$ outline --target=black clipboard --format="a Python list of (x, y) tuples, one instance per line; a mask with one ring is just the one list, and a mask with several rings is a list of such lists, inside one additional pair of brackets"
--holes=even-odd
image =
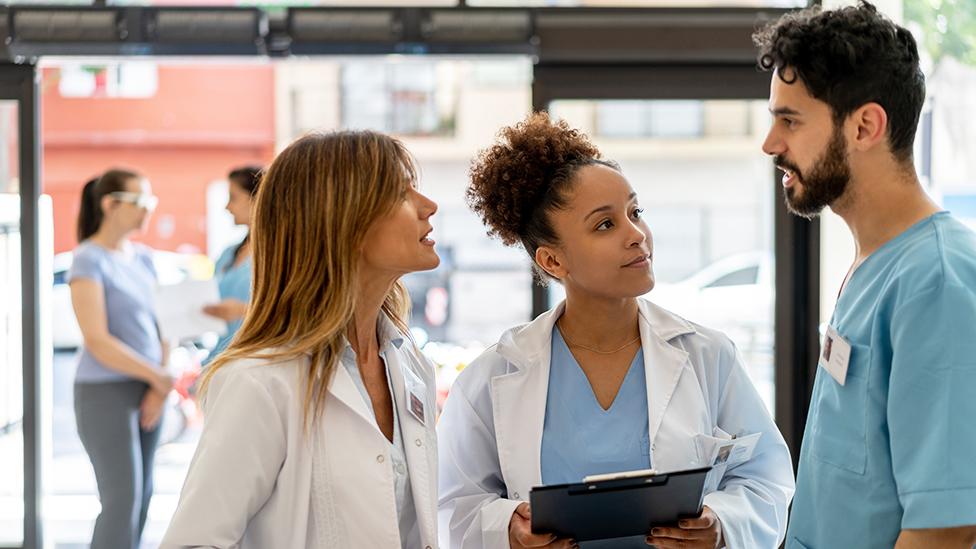
[(580, 542), (648, 534), (654, 526), (673, 525), (683, 518), (697, 517), (701, 514), (704, 495), (705, 478), (712, 467), (706, 467), (658, 474), (650, 474), (590, 482), (535, 487), (530, 490), (532, 533), (553, 533), (560, 537), (570, 537)]

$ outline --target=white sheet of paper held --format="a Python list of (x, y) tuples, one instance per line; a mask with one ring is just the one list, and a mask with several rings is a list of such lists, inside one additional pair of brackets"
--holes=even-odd
[(205, 314), (202, 310), (205, 305), (217, 303), (221, 300), (216, 279), (194, 280), (188, 279), (176, 284), (158, 286), (155, 293), (155, 302), (158, 321), (164, 338), (180, 340), (197, 337), (209, 332), (226, 333), (228, 327), (224, 321)]

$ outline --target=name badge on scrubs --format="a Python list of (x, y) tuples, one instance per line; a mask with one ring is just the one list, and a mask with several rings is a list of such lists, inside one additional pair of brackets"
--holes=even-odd
[(410, 414), (422, 424), (426, 426), (425, 413), (425, 401), (426, 387), (420, 378), (408, 367), (403, 367), (405, 385), (405, 389), (407, 406)]
[(832, 326), (828, 325), (826, 333), (824, 337), (818, 364), (822, 367), (841, 385), (845, 385), (851, 351), (851, 346)]

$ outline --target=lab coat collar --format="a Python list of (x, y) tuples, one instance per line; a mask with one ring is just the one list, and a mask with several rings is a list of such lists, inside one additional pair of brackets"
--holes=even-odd
[[(375, 415), (364, 400), (348, 371), (339, 361), (346, 360), (356, 360), (354, 352), (348, 339), (343, 334), (342, 338), (343, 346), (339, 359), (334, 366), (335, 370), (328, 386), (329, 393), (354, 411), (369, 424), (376, 426)], [(380, 353), (390, 352), (394, 354), (400, 352), (406, 337), (385, 313), (381, 312), (377, 321), (377, 329)], [(386, 359), (387, 368), (391, 368), (391, 359)], [(410, 368), (410, 363), (402, 366)]]
[[(564, 303), (541, 315), (534, 321), (506, 332), (495, 349), (515, 370), (491, 379), (493, 409), (505, 411), (494, 416), (500, 464), (511, 499), (527, 499), (530, 488), (541, 484), (541, 446), (548, 389), (552, 332), (557, 320), (564, 310)], [(643, 299), (639, 299), (639, 327), (643, 352), (648, 401), (649, 436), (653, 464), (654, 442), (663, 418), (682, 373), (688, 364), (688, 352), (669, 342), (679, 336), (695, 333), (694, 327), (683, 319)]]
[[(496, 347), (498, 353), (519, 369), (539, 364), (543, 357), (548, 357), (551, 349), (551, 336), (554, 326), (565, 309), (565, 300), (554, 308), (540, 315), (533, 321), (509, 330), (502, 335)], [(695, 333), (695, 329), (689, 322), (643, 298), (638, 298), (639, 320), (642, 327), (646, 325), (648, 329), (647, 334), (641, 331), (642, 345), (646, 345), (648, 337), (667, 342), (679, 336)]]
[[(437, 518), (436, 504), (437, 500), (437, 487), (436, 470), (436, 461), (426, 446), (434, 444), (434, 439), (429, 435), (432, 431), (431, 426), (436, 420), (436, 411), (429, 408), (435, 400), (428, 394), (417, 394), (424, 404), (424, 423), (414, 417), (410, 411), (410, 404), (404, 370), (412, 370), (417, 379), (425, 378), (418, 371), (420, 358), (409, 350), (417, 347), (408, 347), (402, 352), (390, 353), (386, 362), (390, 375), (391, 387), (397, 412), (415, 507), (422, 540), (433, 540), (437, 538), (436, 528)], [(425, 386), (424, 391), (434, 391), (435, 387)]]
[(662, 460), (654, 460), (655, 440), (683, 371), (689, 367), (689, 354), (680, 346), (671, 344), (672, 339), (697, 332), (691, 324), (674, 314), (645, 300), (639, 300), (640, 318), (639, 324), (644, 360), (648, 410), (648, 423), (651, 459), (652, 467), (662, 468)]
[[(403, 370), (411, 370), (417, 379), (425, 379), (418, 350), (408, 335), (403, 334), (390, 318), (381, 313), (378, 322), (380, 349), (390, 376), (390, 387), (400, 424), (400, 432), (403, 442), (420, 532), (422, 540), (436, 540), (436, 475), (431, 475), (431, 455), (427, 447), (435, 442), (429, 432), (435, 420), (435, 411), (430, 409), (434, 399), (421, 394), (425, 407), (425, 423), (421, 423), (410, 412)], [(332, 395), (354, 411), (375, 430), (378, 437), (383, 437), (376, 424), (374, 414), (363, 398), (346, 368), (337, 363), (335, 373), (328, 389)], [(356, 360), (348, 341), (344, 339), (343, 360)], [(435, 391), (433, 387), (427, 386), (425, 391)]]

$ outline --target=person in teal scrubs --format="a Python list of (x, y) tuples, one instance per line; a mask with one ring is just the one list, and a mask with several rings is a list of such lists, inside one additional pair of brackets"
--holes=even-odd
[[(208, 364), (214, 357), (225, 349), (240, 327), (250, 299), (252, 262), (252, 256), (248, 233), (241, 242), (225, 249), (216, 262), (215, 270), (221, 301), (204, 307), (205, 313), (225, 321), (228, 325), (228, 331), (221, 336), (217, 344), (205, 361)], [(250, 227), (252, 203), (260, 182), (262, 168), (255, 166), (245, 166), (231, 171), (228, 176), (229, 186), (229, 198), (226, 208), (232, 215), (236, 224)]]
[(885, 19), (870, 3), (852, 7), (787, 15), (755, 35), (761, 67), (772, 71), (769, 107), (774, 119), (763, 148), (781, 169), (787, 206), (798, 215), (812, 218), (828, 206), (849, 224), (857, 252), (840, 293), (825, 336), (801, 450), (796, 491), (785, 545), (790, 549), (879, 548), (972, 548), (976, 542), (976, 356), (976, 234), (930, 200), (913, 166), (913, 141), (926, 92), (916, 44), (909, 31)]

